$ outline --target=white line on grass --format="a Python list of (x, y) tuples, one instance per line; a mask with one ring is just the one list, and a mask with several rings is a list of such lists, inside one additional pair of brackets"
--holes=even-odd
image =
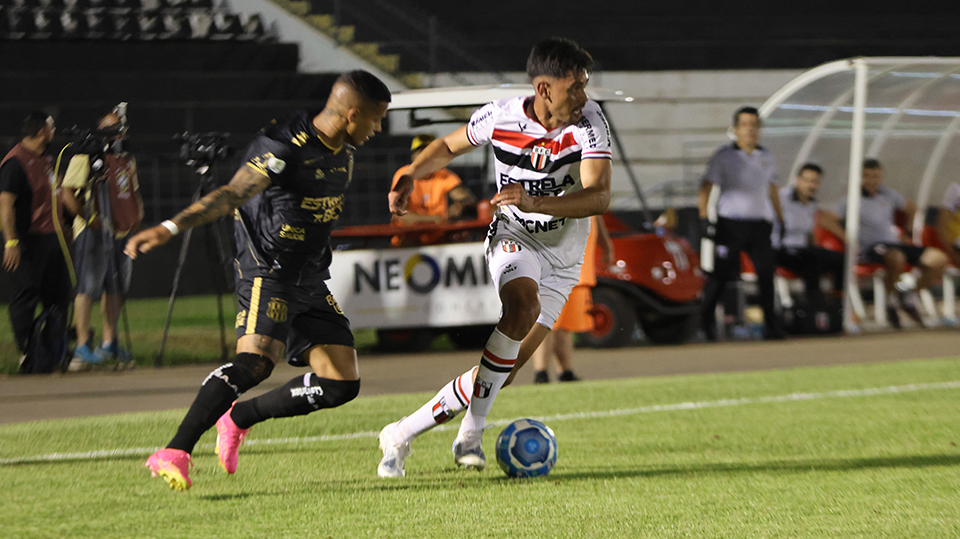
[[(864, 397), (905, 393), (912, 392), (960, 389), (960, 380), (939, 383), (919, 384), (850, 390), (841, 390), (817, 393), (797, 393), (775, 396), (681, 403), (599, 411), (536, 417), (539, 421), (548, 422), (582, 419), (604, 418), (651, 413), (737, 406), (766, 403), (779, 403), (838, 398)], [(54, 453), (45, 455), (0, 459), (0, 465), (9, 465), (56, 461), (77, 460), (95, 460), (121, 456), (150, 455), (160, 447), (104, 450), (72, 453)], [(379, 432), (367, 431), (346, 434), (245, 440), (246, 445), (301, 444), (376, 437)], [(508, 419), (490, 423), (487, 428), (510, 423), (516, 419)], [(439, 431), (452, 430), (456, 426), (448, 424), (434, 429)], [(209, 449), (213, 444), (204, 444), (204, 448)]]

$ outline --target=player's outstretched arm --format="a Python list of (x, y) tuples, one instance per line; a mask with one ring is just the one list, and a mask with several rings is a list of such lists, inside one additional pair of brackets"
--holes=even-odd
[[(269, 186), (271, 182), (270, 178), (250, 166), (243, 165), (228, 184), (210, 193), (178, 214), (171, 220), (176, 226), (181, 231), (214, 221), (229, 214)], [(134, 260), (139, 253), (145, 253), (169, 241), (173, 234), (167, 227), (159, 225), (135, 234), (128, 242), (124, 252)]]
[(466, 133), (466, 126), (462, 126), (454, 132), (431, 143), (419, 154), (405, 174), (400, 177), (388, 195), (389, 209), (393, 215), (404, 215), (414, 186), (413, 180), (425, 177), (445, 167), (454, 158), (469, 152), (475, 148), (470, 142)]
[(585, 159), (580, 163), (582, 190), (559, 197), (538, 197), (528, 195), (521, 185), (517, 183), (505, 185), (491, 201), (499, 206), (514, 205), (522, 211), (541, 213), (558, 217), (583, 218), (605, 213), (608, 209), (610, 201), (610, 191), (612, 171), (610, 159)]

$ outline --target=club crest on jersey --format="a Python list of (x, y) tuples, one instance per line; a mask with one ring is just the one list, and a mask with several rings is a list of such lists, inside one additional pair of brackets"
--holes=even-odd
[(552, 153), (551, 149), (543, 145), (538, 146), (533, 146), (530, 158), (533, 165), (536, 170), (542, 170), (547, 164)]
[(509, 240), (505, 240), (501, 242), (501, 246), (504, 252), (511, 253), (515, 253), (521, 251), (521, 246), (513, 241)]

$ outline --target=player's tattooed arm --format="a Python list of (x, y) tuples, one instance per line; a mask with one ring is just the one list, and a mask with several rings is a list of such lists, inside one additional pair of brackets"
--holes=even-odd
[(223, 186), (209, 194), (176, 215), (172, 220), (179, 228), (183, 230), (211, 222), (228, 215), (269, 186), (271, 182), (269, 178), (253, 168), (248, 166), (242, 166), (227, 185)]
[(234, 176), (230, 183), (207, 195), (181, 212), (171, 220), (172, 225), (168, 222), (139, 232), (129, 239), (124, 252), (134, 260), (139, 253), (145, 253), (169, 241), (177, 230), (181, 231), (216, 220), (229, 214), (269, 186), (271, 182), (270, 178), (252, 167), (244, 165)]

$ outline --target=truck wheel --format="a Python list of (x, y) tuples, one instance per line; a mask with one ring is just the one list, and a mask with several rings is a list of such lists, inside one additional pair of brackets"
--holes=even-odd
[(649, 340), (656, 344), (678, 344), (686, 342), (694, 336), (699, 324), (699, 314), (692, 314), (667, 316), (653, 315), (642, 317), (640, 323), (644, 333)]
[(631, 342), (637, 323), (636, 313), (632, 304), (618, 292), (609, 288), (595, 287), (592, 292), (594, 308), (591, 312), (594, 318), (595, 324), (594, 330), (580, 334), (580, 341), (588, 347), (601, 348), (610, 348), (621, 347)]
[(435, 336), (433, 330), (426, 328), (409, 328), (403, 329), (377, 330), (378, 350), (386, 352), (418, 352), (423, 351), (430, 347)]
[(458, 349), (467, 350), (476, 350), (483, 349), (486, 343), (490, 337), (496, 325), (476, 325), (472, 326), (460, 326), (447, 329), (447, 333), (450, 339)]

